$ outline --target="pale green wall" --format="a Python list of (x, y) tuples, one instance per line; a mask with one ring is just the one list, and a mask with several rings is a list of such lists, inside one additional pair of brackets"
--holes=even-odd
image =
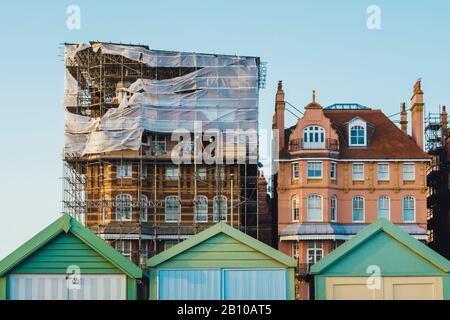
[(234, 267), (248, 268), (259, 267), (284, 267), (286, 266), (261, 253), (246, 245), (239, 241), (224, 234), (218, 234), (180, 254), (159, 265), (158, 268), (177, 268), (181, 266), (186, 267), (186, 266), (199, 268), (210, 267), (223, 267), (227, 268)]
[(43, 274), (66, 273), (67, 267), (71, 265), (76, 265), (80, 267), (82, 273), (97, 274), (115, 274), (122, 273), (121, 271), (74, 235), (63, 233), (52, 240), (13, 269), (12, 273)]

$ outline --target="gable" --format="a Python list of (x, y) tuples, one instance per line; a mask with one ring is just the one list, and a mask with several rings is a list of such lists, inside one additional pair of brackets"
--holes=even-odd
[(368, 276), (372, 274), (367, 272), (368, 266), (375, 266), (380, 268), (381, 276), (430, 275), (441, 275), (445, 273), (403, 244), (384, 232), (380, 231), (367, 240), (359, 246), (327, 268), (322, 272), (327, 275), (344, 276)]
[(224, 233), (219, 233), (199, 243), (167, 260), (158, 266), (158, 268), (197, 267), (207, 268), (225, 267), (229, 268), (236, 267), (278, 267), (285, 268), (286, 266), (240, 241)]
[[(207, 259), (195, 259), (190, 261), (199, 267), (211, 266), (213, 261), (224, 261), (222, 266), (218, 262), (214, 264), (225, 267), (232, 266), (237, 266), (235, 262), (240, 260), (243, 264), (239, 267), (258, 267), (258, 261), (263, 260), (267, 262), (264, 266), (269, 267), (268, 261), (272, 261), (276, 266), (291, 267), (295, 267), (297, 263), (296, 260), (246, 234), (234, 228), (223, 222), (220, 222), (199, 233), (159, 254), (147, 260), (147, 266), (151, 268), (157, 266), (171, 264), (175, 263), (177, 256), (182, 254), (201, 244), (206, 243), (217, 245), (234, 244), (241, 244), (268, 258), (260, 259), (239, 259), (234, 257), (232, 260), (225, 260), (221, 257)], [(238, 250), (235, 256), (240, 256), (240, 251)], [(192, 258), (188, 257), (181, 261), (189, 260)], [(230, 252), (235, 252), (235, 249)], [(168, 261), (174, 261), (173, 263)]]
[(18, 274), (24, 273), (33, 274), (54, 274), (66, 273), (69, 266), (75, 265), (79, 267), (82, 273), (91, 274), (111, 274), (124, 273), (74, 235), (70, 233), (66, 233), (62, 232), (28, 257), (12, 269), (9, 273)]

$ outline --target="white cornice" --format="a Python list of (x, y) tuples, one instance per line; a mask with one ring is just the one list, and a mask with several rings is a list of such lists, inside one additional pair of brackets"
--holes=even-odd
[(282, 159), (276, 159), (273, 161), (278, 162), (290, 162), (304, 160), (328, 160), (338, 162), (431, 162), (431, 159), (416, 159), (412, 158), (408, 159), (362, 159), (358, 158), (352, 159), (340, 159), (325, 157), (306, 157), (304, 158)]

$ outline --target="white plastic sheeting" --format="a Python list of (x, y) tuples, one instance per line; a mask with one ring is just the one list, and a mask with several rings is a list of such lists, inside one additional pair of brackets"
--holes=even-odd
[[(258, 69), (256, 57), (245, 57), (148, 50), (143, 47), (96, 43), (91, 46), (94, 51), (101, 50), (102, 54), (120, 55), (146, 64), (151, 67), (195, 67), (199, 69), (183, 76), (162, 80), (139, 79), (126, 88), (122, 89), (125, 93), (118, 108), (108, 110), (100, 119), (74, 114), (68, 111), (67, 107), (76, 105), (79, 93), (77, 80), (66, 69), (65, 82), (65, 93), (63, 103), (65, 110), (65, 153), (79, 155), (129, 149), (138, 151), (144, 130), (168, 133), (180, 128), (193, 131), (196, 122), (201, 122), (203, 129), (217, 129), (222, 132), (228, 129), (257, 130), (258, 118)], [(65, 45), (65, 65), (73, 65), (75, 56), (78, 52), (91, 48), (90, 44)]]

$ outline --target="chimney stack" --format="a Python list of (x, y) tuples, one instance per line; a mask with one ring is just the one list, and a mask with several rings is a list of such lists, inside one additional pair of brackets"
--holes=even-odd
[(448, 123), (448, 116), (446, 111), (446, 107), (445, 104), (442, 108), (441, 115), (442, 129), (443, 133), (443, 137), (445, 138), (447, 137)]
[(400, 121), (401, 129), (406, 135), (407, 133), (407, 123), (408, 125), (407, 117), (406, 104), (404, 101), (401, 105), (401, 114), (400, 112), (401, 117)]
[(414, 90), (413, 95), (411, 99), (411, 109), (410, 107), (411, 115), (412, 138), (420, 148), (424, 149), (424, 122), (423, 118), (424, 108), (424, 94), (421, 88), (421, 81), (422, 80), (418, 79), (414, 86)]
[(275, 115), (273, 121), (273, 127), (274, 129), (278, 129), (279, 139), (279, 150), (283, 149), (285, 145), (285, 136), (284, 131), (285, 127), (284, 118), (285, 107), (284, 92), (282, 87), (282, 83), (281, 79), (278, 83), (277, 94), (276, 92), (275, 111)]

